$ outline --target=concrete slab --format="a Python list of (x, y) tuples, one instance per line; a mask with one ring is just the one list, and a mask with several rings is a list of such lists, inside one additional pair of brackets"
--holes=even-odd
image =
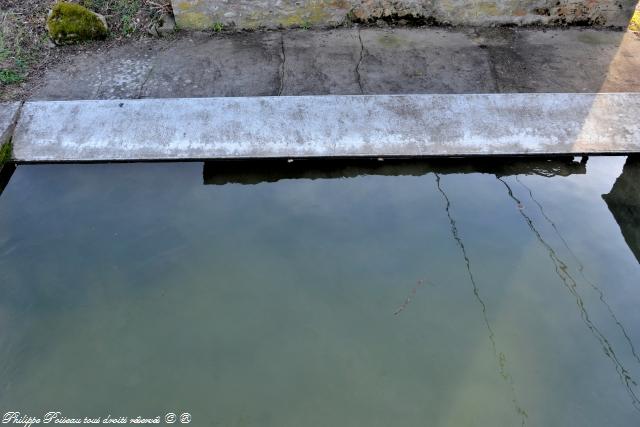
[(358, 70), (358, 66), (363, 53), (358, 31), (351, 29), (338, 29), (324, 32), (302, 32), (282, 33), (283, 43), (283, 70), (282, 95), (362, 94)]
[(139, 98), (141, 90), (151, 70), (156, 53), (143, 43), (137, 43), (109, 49), (83, 53), (70, 59), (70, 61), (47, 71), (44, 80), (44, 84), (34, 92), (31, 98), (57, 100)]
[(423, 156), (618, 153), (640, 152), (640, 94), (523, 94), (275, 97), (44, 102), (25, 102), (13, 139), (15, 158), (20, 161), (86, 161), (301, 157)]
[(626, 26), (637, 0), (502, 0), (482, 1), (456, 0), (294, 0), (171, 0), (178, 25), (183, 28), (204, 30), (211, 27), (216, 23), (242, 29), (293, 27), (303, 25), (326, 26), (334, 27), (356, 19), (362, 22), (389, 21), (407, 19), (430, 21), (458, 25), (485, 26), (496, 25), (556, 25), (563, 24), (609, 26)]
[(242, 37), (226, 36), (213, 38), (206, 35), (197, 35), (189, 39), (178, 40), (168, 48), (157, 53), (154, 59), (150, 76), (140, 93), (142, 98), (242, 96), (259, 96), (278, 95), (281, 80), (282, 66), (282, 36), (277, 33), (246, 33)]
[(418, 28), (360, 29), (356, 27), (323, 31), (300, 30), (227, 34), (194, 33), (171, 40), (134, 41), (126, 45), (76, 57), (48, 72), (41, 87), (35, 91), (31, 100), (171, 98), (232, 96), (358, 94), (503, 93), (522, 92), (640, 92), (640, 37), (628, 32), (585, 29), (484, 28), (468, 29)]
[(0, 103), (0, 145), (4, 144), (9, 141), (12, 135), (14, 126), (17, 118), (21, 103), (19, 102), (9, 102), (5, 103)]
[(497, 84), (491, 72), (490, 58), (486, 49), (480, 48), (467, 34), (443, 29), (431, 29), (427, 31), (418, 31), (414, 29), (399, 28), (391, 30), (364, 29), (360, 32), (364, 48), (364, 55), (360, 68), (364, 93), (371, 94), (442, 93), (487, 93), (496, 92)]
[(281, 64), (281, 36), (276, 33), (246, 33), (239, 37), (222, 36), (212, 37), (208, 34), (196, 34), (175, 40), (133, 41), (129, 44), (95, 52), (81, 54), (70, 61), (47, 72), (42, 86), (35, 91), (31, 98), (37, 100), (116, 99), (137, 99), (145, 97), (181, 97), (250, 96), (277, 95), (280, 84)]
[(640, 39), (631, 32), (599, 31), (574, 29), (567, 29), (560, 32), (554, 31), (524, 31), (504, 32), (496, 30), (479, 30), (477, 41), (487, 46), (495, 72), (499, 92), (619, 92), (640, 90)]

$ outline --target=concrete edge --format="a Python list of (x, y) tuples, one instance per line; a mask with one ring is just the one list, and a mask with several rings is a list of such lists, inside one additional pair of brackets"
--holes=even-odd
[(563, 155), (624, 154), (640, 152), (640, 93), (569, 94), (565, 93), (515, 94), (299, 96), (283, 97), (145, 99), (139, 100), (59, 101), (26, 101), (14, 133), (14, 159), (20, 162), (81, 162), (283, 158), (328, 158), (523, 155)]

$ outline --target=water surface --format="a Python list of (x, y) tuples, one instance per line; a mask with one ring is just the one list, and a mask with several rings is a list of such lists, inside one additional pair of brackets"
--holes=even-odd
[(625, 426), (640, 425), (640, 161), (630, 158), (605, 158), (491, 162), (406, 162), (182, 163), (18, 166), (0, 198), (0, 410), (37, 414), (56, 409), (69, 417), (144, 416), (189, 412), (195, 425), (220, 426)]

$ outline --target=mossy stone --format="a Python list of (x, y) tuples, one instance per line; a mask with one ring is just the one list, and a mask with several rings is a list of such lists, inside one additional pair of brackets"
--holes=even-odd
[(72, 3), (60, 2), (53, 6), (47, 19), (47, 29), (52, 40), (57, 44), (66, 44), (75, 43), (88, 40), (103, 39), (108, 35), (108, 27), (104, 17), (80, 5)]

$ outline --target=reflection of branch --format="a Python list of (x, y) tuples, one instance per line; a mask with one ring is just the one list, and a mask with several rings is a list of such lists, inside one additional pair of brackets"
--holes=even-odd
[[(521, 215), (542, 246), (546, 249), (549, 256), (554, 265), (556, 273), (564, 285), (574, 298), (582, 319), (585, 324), (595, 338), (599, 341), (606, 356), (614, 363), (616, 372), (623, 383), (632, 401), (633, 406), (636, 410), (640, 410), (640, 401), (631, 386), (637, 385), (616, 355), (612, 346), (602, 332), (594, 325), (589, 316), (584, 302), (577, 290), (577, 283), (568, 271), (568, 267), (558, 256), (554, 249), (544, 240), (531, 219), (522, 209), (518, 209)], [(509, 197), (518, 205), (521, 205), (521, 201), (515, 196), (509, 184), (501, 178), (496, 176), (496, 179), (500, 181), (507, 189)]]
[(603, 291), (594, 283), (587, 278), (584, 272), (584, 266), (571, 248), (558, 229), (555, 223), (548, 217), (540, 203), (536, 200), (530, 187), (529, 187), (521, 181), (517, 175), (515, 178), (528, 192), (531, 199), (538, 207), (542, 215), (550, 224), (578, 266), (578, 271), (583, 280), (595, 291), (599, 294), (599, 298), (606, 307), (611, 316), (620, 329), (629, 345), (632, 353), (636, 360), (640, 363), (640, 358), (636, 352), (634, 345), (626, 330), (617, 317), (610, 306), (605, 299)]
[(406, 309), (410, 302), (411, 302), (411, 298), (416, 295), (417, 291), (424, 284), (423, 280), (418, 280), (416, 286), (413, 287), (410, 294), (401, 305), (394, 313), (395, 317), (396, 316)]
[(427, 284), (431, 284), (430, 283), (425, 281), (426, 280), (418, 280), (416, 284), (412, 289), (410, 294), (400, 306), (394, 313), (394, 317), (398, 315), (407, 308), (411, 301), (411, 298), (416, 295), (418, 289), (420, 289), (423, 285)]
[(516, 410), (522, 421), (522, 425), (524, 426), (528, 417), (527, 413), (521, 406), (516, 396), (515, 388), (513, 378), (508, 371), (506, 355), (498, 350), (494, 332), (488, 319), (487, 314), (486, 305), (481, 296), (474, 276), (472, 272), (470, 260), (463, 242), (459, 234), (456, 222), (452, 217), (450, 209), (451, 205), (450, 200), (441, 186), (441, 179), (438, 173), (435, 174), (437, 187), (443, 198), (446, 204), (446, 212), (450, 223), (451, 233), (461, 251), (466, 265), (467, 275), (472, 286), (475, 298), (481, 307), (484, 324), (489, 333), (489, 339), (499, 367), (499, 374), (508, 385), (512, 394), (512, 401)]

